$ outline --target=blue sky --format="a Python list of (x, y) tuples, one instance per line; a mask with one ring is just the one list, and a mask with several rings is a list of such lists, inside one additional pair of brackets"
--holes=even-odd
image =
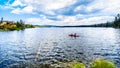
[(16, 21), (20, 19), (24, 20), (27, 23), (33, 24), (46, 25), (78, 25), (95, 24), (100, 23), (104, 23), (108, 21), (112, 21), (116, 15), (116, 14), (120, 13), (120, 8), (119, 3), (120, 5), (120, 0), (0, 0), (0, 17), (4, 17), (4, 20), (11, 20)]

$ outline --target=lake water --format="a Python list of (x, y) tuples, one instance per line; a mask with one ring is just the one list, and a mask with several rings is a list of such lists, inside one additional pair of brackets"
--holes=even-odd
[[(52, 64), (53, 64), (57, 62), (66, 61), (76, 61), (81, 62), (85, 64), (88, 64), (97, 58), (103, 58), (107, 60), (112, 61), (119, 67), (120, 67), (120, 29), (108, 28), (77, 28), (73, 27), (75, 28), (36, 28), (26, 29), (22, 31), (14, 31), (4, 32), (0, 32), (0, 68), (16, 68), (20, 66), (21, 64), (21, 67), (28, 66), (36, 66), (37, 68), (37, 64)], [(68, 35), (72, 33), (75, 33), (81, 37), (73, 38), (75, 37), (69, 37)], [(36, 64), (36, 65), (31, 65), (33, 64)]]

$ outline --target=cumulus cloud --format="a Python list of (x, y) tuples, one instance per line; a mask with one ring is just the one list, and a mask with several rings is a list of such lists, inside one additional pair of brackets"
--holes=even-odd
[(114, 17), (112, 16), (97, 16), (99, 17), (95, 17), (87, 18), (79, 21), (84, 23), (82, 24), (85, 25), (90, 24), (88, 25), (92, 24), (96, 24), (105, 23), (108, 21), (111, 21), (109, 22), (113, 21)]
[(11, 13), (18, 14), (24, 13), (35, 14), (35, 12), (33, 12), (33, 9), (35, 9), (31, 6), (27, 6), (27, 7), (22, 8), (24, 9), (18, 8), (16, 8), (11, 11)]
[(23, 4), (20, 0), (16, 0), (10, 5), (13, 6), (25, 6), (25, 4)]
[(85, 1), (81, 0), (15, 0), (13, 3), (9, 4), (8, 5), (13, 8), (12, 9), (11, 13), (18, 14), (28, 14), (35, 15), (38, 17), (34, 17), (34, 16), (27, 19), (26, 18), (26, 22), (33, 23), (35, 21), (39, 24), (47, 24), (64, 25), (77, 25), (88, 24), (103, 23), (107, 23), (105, 22), (113, 20), (115, 15), (120, 12), (120, 8), (119, 3), (120, 5), (120, 0), (83, 0)]
[(21, 9), (19, 8), (17, 8), (13, 10), (12, 9), (11, 13), (20, 14), (21, 13)]
[(114, 19), (114, 16), (100, 16), (87, 18), (79, 19), (79, 17), (77, 17), (82, 15), (70, 16), (61, 16), (61, 15), (56, 18), (58, 18), (62, 21), (55, 21), (47, 19), (44, 15), (42, 18), (29, 18), (25, 21), (28, 23), (34, 24), (45, 25), (57, 25), (61, 26), (64, 25), (71, 25), (69, 26), (76, 25), (85, 25), (98, 24), (107, 22), (108, 20), (111, 21)]
[(74, 11), (74, 12), (83, 10), (84, 6), (79, 6), (75, 8)]
[(119, 7), (120, 1), (118, 0), (96, 0), (94, 1), (90, 4), (87, 6), (86, 11), (90, 12), (96, 10), (100, 10), (100, 12), (98, 13), (109, 14), (116, 14), (120, 12), (120, 5)]
[(109, 14), (113, 14), (120, 13), (120, 1), (118, 0), (109, 0), (109, 4), (108, 2), (107, 7), (102, 10), (102, 12), (109, 13)]
[(41, 12), (45, 13), (49, 14), (48, 13), (53, 15), (54, 14), (53, 10), (55, 10), (63, 8), (72, 4), (76, 2), (77, 0), (72, 1), (74, 0), (15, 0), (12, 5), (13, 6), (23, 6), (27, 7), (30, 6), (34, 7), (34, 10), (33, 11)]
[(41, 16), (41, 18), (35, 18), (37, 17), (32, 18), (31, 16), (31, 18), (27, 18), (25, 21), (27, 22), (25, 23), (33, 24), (37, 25), (35, 24), (41, 25), (45, 25), (54, 23), (53, 22), (53, 21), (48, 19), (44, 16)]

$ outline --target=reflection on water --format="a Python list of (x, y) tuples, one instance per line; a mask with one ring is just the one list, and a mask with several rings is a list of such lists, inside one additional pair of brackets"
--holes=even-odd
[[(120, 66), (120, 40), (120, 29), (106, 28), (36, 28), (32, 29), (27, 29), (23, 31), (18, 31), (4, 32), (0, 32), (0, 68), (8, 68), (13, 66), (24, 65), (28, 66), (33, 63), (37, 64), (32, 66), (37, 66), (38, 63), (49, 64), (53, 64), (60, 61), (71, 61), (75, 60), (81, 62), (82, 62), (85, 64), (87, 64), (97, 58), (103, 58), (112, 61), (116, 63), (119, 68)], [(80, 37), (75, 38), (67, 36), (72, 33), (77, 33)]]

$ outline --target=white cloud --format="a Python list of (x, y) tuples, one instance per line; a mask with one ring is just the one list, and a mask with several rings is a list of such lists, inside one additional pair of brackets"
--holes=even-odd
[(99, 10), (100, 8), (101, 12), (101, 13), (106, 14), (116, 14), (120, 12), (120, 7), (119, 3), (120, 5), (120, 0), (96, 0), (94, 1), (86, 7), (86, 11), (89, 12), (91, 12), (98, 9)]
[(86, 7), (82, 5), (79, 6), (74, 9), (74, 12), (80, 11), (84, 9)]
[(74, 16), (68, 16), (63, 18), (65, 19), (62, 21), (67, 22), (75, 22), (76, 21), (76, 17)]
[(108, 1), (109, 3), (109, 0), (95, 0), (87, 6), (86, 9), (87, 12), (91, 12), (97, 9), (102, 9), (106, 8), (107, 4)]
[(78, 16), (82, 17), (80, 16), (82, 15), (70, 16), (64, 16), (60, 15), (56, 18), (58, 18), (62, 21), (55, 21), (47, 19), (45, 16), (40, 16), (43, 18), (29, 18), (25, 21), (28, 23), (32, 24), (45, 25), (61, 25), (59, 26), (66, 25), (86, 25), (95, 24), (106, 23), (108, 21), (113, 21), (114, 17), (112, 16), (98, 16), (87, 18), (82, 19), (78, 19), (77, 20)]
[(52, 24), (53, 23), (54, 24), (52, 20), (47, 19), (45, 16), (40, 16), (43, 18), (30, 18), (26, 19), (26, 23), (33, 24), (34, 24), (37, 25), (35, 24), (39, 25), (43, 25)]
[(22, 13), (21, 12), (21, 9), (19, 8), (17, 8), (13, 10), (12, 9), (11, 13), (18, 14)]
[(26, 18), (26, 23), (32, 24), (36, 24), (41, 23), (41, 22), (40, 18), (28, 18), (27, 20)]
[(25, 4), (23, 4), (20, 0), (16, 0), (10, 5), (13, 6), (25, 6)]
[(23, 14), (25, 11), (25, 13), (29, 13), (33, 14), (36, 13), (32, 10), (35, 9), (31, 6), (28, 6), (22, 9)]
[[(19, 6), (24, 6), (28, 7), (29, 6), (34, 7), (34, 11), (35, 11), (39, 12), (37, 11), (41, 12), (41, 10), (44, 14), (45, 13), (53, 15), (54, 14), (53, 10), (55, 10), (66, 7), (67, 6), (75, 3), (77, 0), (72, 1), (74, 0), (15, 0), (15, 1), (12, 5), (12, 6), (16, 6), (21, 5)], [(29, 13), (29, 12), (28, 11), (28, 13)]]
[[(39, 14), (37, 15), (41, 17), (40, 18), (32, 17), (27, 19), (26, 21), (30, 23), (36, 22), (37, 25), (37, 23), (40, 24), (47, 24), (64, 25), (77, 25), (88, 24), (103, 23), (107, 23), (105, 22), (110, 21), (114, 19), (114, 17), (110, 15), (114, 15), (120, 12), (120, 8), (119, 3), (120, 5), (120, 0), (95, 0), (90, 3), (86, 5), (81, 5), (76, 7), (74, 6), (76, 8), (72, 8), (75, 10), (73, 10), (75, 14), (80, 12), (83, 12), (83, 14), (79, 14), (71, 16), (66, 16), (63, 14), (58, 14), (53, 10), (57, 11), (62, 8), (64, 8), (72, 5), (76, 3), (74, 2), (77, 2), (77, 0), (14, 0), (16, 1), (9, 6), (16, 7), (18, 8), (16, 8), (12, 9), (11, 13), (18, 14), (28, 14), (26, 13), (33, 14)], [(61, 21), (56, 21), (48, 19), (47, 20), (47, 15), (55, 16), (53, 18), (55, 17), (59, 19)], [(17, 7), (18, 6), (24, 6), (24, 8)], [(94, 10), (99, 10), (95, 13), (92, 12), (94, 11), (96, 11)], [(86, 13), (87, 13), (87, 12), (91, 14), (82, 15)], [(63, 9), (61, 10), (65, 10), (67, 9)]]
[(110, 14), (115, 14), (120, 13), (120, 0), (109, 0), (109, 4), (108, 2), (107, 7), (102, 10), (102, 12), (104, 12)]
[(84, 19), (79, 21), (79, 22), (83, 22), (83, 25), (91, 24), (95, 24), (106, 23), (108, 21), (113, 21), (114, 17), (112, 16), (101, 16), (97, 17), (93, 17)]
[[(111, 21), (109, 22), (113, 21), (114, 17), (112, 16), (98, 16), (87, 18), (81, 19), (77, 19), (77, 16), (72, 16), (74, 17), (68, 17), (67, 19), (65, 18), (63, 22), (68, 24), (65, 25), (86, 25), (95, 24), (106, 23), (107, 21)], [(64, 25), (63, 23), (62, 25)]]
[(11, 11), (11, 13), (18, 14), (24, 13), (23, 14), (25, 13), (34, 14), (36, 13), (34, 12), (33, 11), (34, 8), (31, 6), (27, 6), (27, 7), (22, 8), (24, 9), (18, 8), (16, 8)]
[(50, 10), (59, 9), (65, 7), (72, 4), (76, 2), (76, 0), (72, 1), (74, 0), (43, 0), (48, 3), (46, 4), (42, 4), (46, 7), (44, 8)]

